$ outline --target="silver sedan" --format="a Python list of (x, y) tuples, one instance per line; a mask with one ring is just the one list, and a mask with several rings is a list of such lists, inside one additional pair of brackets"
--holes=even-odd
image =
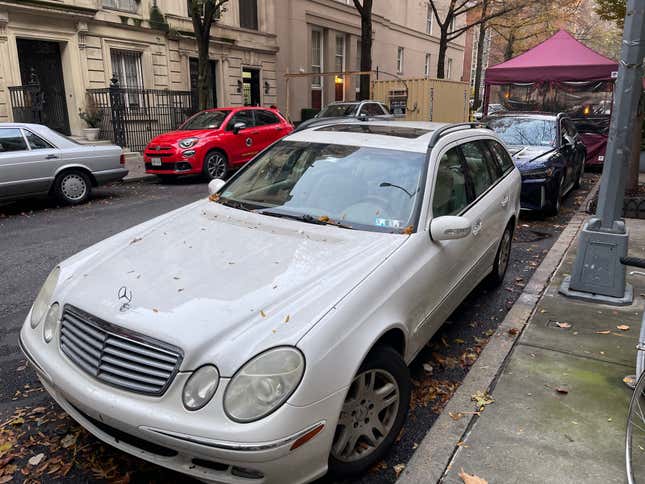
[(43, 194), (54, 195), (61, 204), (75, 205), (85, 202), (90, 196), (92, 187), (112, 181), (120, 180), (127, 175), (128, 171), (124, 166), (125, 160), (120, 147), (113, 145), (92, 146), (80, 144), (42, 125), (21, 123), (0, 123), (0, 200), (20, 198)]

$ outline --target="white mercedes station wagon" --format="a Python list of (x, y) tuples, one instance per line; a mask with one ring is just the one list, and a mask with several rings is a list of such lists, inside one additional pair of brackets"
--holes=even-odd
[(76, 420), (98, 438), (132, 455), (205, 481), (225, 483), (298, 483), (311, 481), (329, 472), (340, 477), (364, 472), (387, 452), (403, 425), (409, 406), (411, 384), (407, 366), (450, 314), (483, 279), (499, 283), (505, 274), (520, 206), (520, 175), (498, 137), (490, 130), (472, 124), (402, 123), (382, 121), (333, 122), (293, 134), (272, 145), (227, 181), (212, 180), (209, 197), (122, 232), (60, 263), (46, 279), (20, 332), (21, 346), (51, 396)]

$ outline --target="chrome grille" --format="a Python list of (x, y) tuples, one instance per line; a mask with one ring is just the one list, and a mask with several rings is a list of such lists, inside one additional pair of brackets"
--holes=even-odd
[(159, 341), (127, 331), (103, 321), (73, 306), (66, 305), (62, 316), (61, 327), (60, 345), (62, 352), (80, 368), (104, 383), (134, 392), (151, 395), (160, 395), (164, 393), (179, 369), (183, 356), (181, 350)]

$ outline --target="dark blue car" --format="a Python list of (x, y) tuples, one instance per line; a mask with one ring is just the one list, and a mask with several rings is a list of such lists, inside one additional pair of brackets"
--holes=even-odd
[(548, 215), (558, 214), (562, 198), (571, 190), (579, 187), (584, 173), (586, 154), (586, 150), (571, 120), (564, 114), (509, 113), (487, 119), (488, 125), (502, 138), (521, 173), (522, 178), (521, 209), (541, 211)]

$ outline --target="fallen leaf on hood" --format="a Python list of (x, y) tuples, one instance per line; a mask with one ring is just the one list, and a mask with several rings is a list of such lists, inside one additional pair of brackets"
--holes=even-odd
[(599, 334), (606, 335), (611, 333), (611, 331), (609, 330), (603, 330), (599, 331), (595, 331), (595, 334)]
[(68, 434), (61, 440), (61, 444), (63, 448), (68, 448), (76, 444), (77, 436), (73, 434)]
[(290, 319), (290, 317), (291, 316), (287, 315), (284, 320), (284, 323), (288, 323)]
[(158, 308), (153, 308), (152, 310), (154, 313), (158, 313), (159, 311), (159, 309)]
[(137, 237), (135, 238), (130, 241), (130, 245), (134, 244), (142, 240), (142, 238), (141, 237)]
[(475, 475), (472, 475), (465, 472), (464, 472), (462, 468), (458, 475), (462, 480), (464, 484), (488, 484), (488, 481)]
[(628, 331), (630, 328), (630, 326), (622, 324), (623, 325), (618, 325), (616, 328), (622, 331)]
[(324, 216), (320, 216), (318, 220), (321, 222), (326, 223), (330, 220), (328, 216), (322, 215)]
[(398, 464), (393, 466), (393, 471), (394, 469), (397, 479), (401, 473), (405, 468), (405, 464)]
[(562, 329), (567, 329), (571, 328), (571, 324), (566, 322), (557, 322), (556, 320), (555, 325), (558, 327)]
[(556, 386), (555, 391), (561, 394), (568, 394), (569, 392), (570, 391), (566, 388), (562, 387), (557, 387)]
[(213, 202), (217, 202), (220, 198), (220, 195), (216, 193), (214, 194), (212, 194), (208, 197), (209, 201)]
[(403, 233), (407, 235), (411, 235), (412, 234), (414, 229), (412, 225), (408, 225), (410, 226), (405, 227), (403, 231)]
[(266, 313), (262, 310), (260, 310), (260, 314), (263, 318), (266, 317)]
[(28, 460), (29, 464), (33, 466), (37, 466), (41, 463), (45, 456), (44, 453), (40, 453), (32, 457)]

